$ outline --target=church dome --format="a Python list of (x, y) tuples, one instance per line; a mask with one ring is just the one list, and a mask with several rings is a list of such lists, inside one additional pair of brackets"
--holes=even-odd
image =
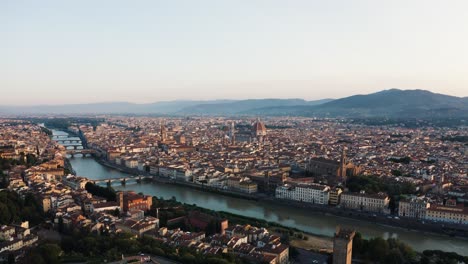
[(252, 130), (253, 128), (253, 133), (257, 136), (265, 136), (266, 134), (266, 127), (264, 123), (259, 120), (257, 120), (253, 125)]

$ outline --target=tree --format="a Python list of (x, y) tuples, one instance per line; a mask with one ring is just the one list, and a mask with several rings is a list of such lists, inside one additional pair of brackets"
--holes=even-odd
[(1, 170), (0, 173), (0, 179), (1, 177), (0, 184), (0, 189), (7, 188), (9, 184), (9, 181), (6, 175), (5, 176)]
[(185, 253), (181, 256), (181, 259), (182, 263), (194, 263), (196, 258), (191, 254), (187, 252)]
[(44, 264), (47, 264), (43, 257), (40, 253), (38, 249), (34, 249), (30, 251), (29, 251), (22, 260), (24, 264), (25, 263)]
[(3, 203), (0, 203), (0, 212), (3, 212), (0, 215), (0, 223), (3, 224), (9, 224), (11, 219), (11, 215), (7, 205)]
[(88, 192), (94, 195), (106, 198), (109, 201), (116, 201), (116, 193), (113, 188), (109, 187), (105, 188), (106, 187), (101, 187), (90, 182), (88, 182), (87, 184), (86, 182), (85, 188)]
[(9, 224), (16, 221), (29, 221), (32, 225), (39, 224), (43, 219), (43, 212), (41, 207), (33, 195), (29, 194), (23, 199), (15, 192), (7, 190), (0, 192), (0, 224)]
[(113, 215), (116, 216), (120, 216), (120, 210), (121, 209), (117, 208), (113, 211)]
[(368, 252), (372, 260), (379, 260), (382, 256), (386, 256), (389, 252), (389, 246), (387, 242), (387, 241), (380, 237), (379, 237), (369, 240), (369, 248)]
[(207, 236), (209, 236), (215, 234), (217, 231), (217, 223), (213, 218), (207, 225), (204, 230)]
[(360, 255), (365, 253), (367, 249), (367, 240), (364, 240), (362, 237), (361, 233), (357, 232), (356, 233), (353, 239), (353, 255)]
[(62, 216), (61, 215), (58, 219), (58, 231), (61, 233), (63, 233), (64, 229), (64, 224)]
[(8, 264), (12, 264), (15, 263), (15, 257), (13, 253), (9, 253), (8, 256), (7, 262)]
[(39, 247), (39, 251), (46, 262), (47, 263), (51, 264), (60, 263), (60, 259), (59, 258), (61, 254), (62, 250), (61, 249), (57, 244), (48, 243), (40, 246)]
[(392, 249), (391, 249), (389, 253), (384, 257), (384, 263), (388, 264), (403, 263), (405, 262), (403, 256), (400, 251), (396, 248)]

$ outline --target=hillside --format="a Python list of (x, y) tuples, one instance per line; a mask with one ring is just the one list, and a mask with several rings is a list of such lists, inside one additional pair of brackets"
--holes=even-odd
[(301, 99), (264, 99), (230, 100), (184, 101), (167, 101), (144, 104), (121, 102), (63, 105), (25, 106), (0, 106), (0, 114), (129, 114), (178, 115), (233, 115), (278, 116), (303, 116), (326, 117), (351, 117), (360, 118), (364, 117), (419, 118), (468, 118), (468, 97), (458, 97), (434, 93), (423, 90), (408, 90), (390, 89), (366, 95), (355, 95), (335, 100), (327, 99), (312, 101), (308, 101)]
[(365, 95), (356, 95), (326, 102), (322, 104), (314, 106), (286, 106), (259, 108), (249, 112), (250, 114), (263, 115), (313, 116), (320, 117), (403, 117), (418, 118), (435, 117), (439, 118), (456, 117), (468, 117), (468, 99), (429, 92), (424, 90), (407, 90), (391, 89)]
[[(285, 107), (296, 107), (311, 106), (320, 104), (331, 101), (333, 99), (328, 99), (313, 101), (306, 101), (302, 99), (251, 99), (245, 100), (223, 103), (211, 104), (201, 104), (187, 107), (178, 112), (180, 114), (190, 114), (213, 115), (228, 115), (245, 114), (247, 115), (251, 113), (256, 114), (258, 109), (270, 108), (273, 109)], [(269, 114), (267, 111), (265, 114)]]
[(434, 93), (423, 90), (407, 90), (391, 89), (367, 95), (356, 95), (332, 101), (324, 104), (313, 110), (316, 115), (334, 116), (371, 117), (381, 116), (396, 117), (402, 116), (405, 117), (433, 117), (434, 115), (441, 116), (468, 116), (468, 100), (463, 98)]

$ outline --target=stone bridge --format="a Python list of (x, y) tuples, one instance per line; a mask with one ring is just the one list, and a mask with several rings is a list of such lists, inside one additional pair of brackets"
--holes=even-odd
[(75, 157), (73, 156), (77, 154), (82, 154), (84, 157), (92, 155), (98, 153), (95, 150), (91, 149), (67, 149), (65, 153), (71, 155), (71, 157)]
[(151, 180), (153, 179), (153, 176), (146, 176), (140, 175), (138, 176), (133, 176), (117, 178), (112, 178), (95, 180), (91, 180), (89, 181), (96, 185), (104, 183), (106, 183), (108, 187), (109, 186), (116, 183), (120, 183), (124, 186), (127, 182), (134, 181), (141, 184), (142, 180), (148, 179)]

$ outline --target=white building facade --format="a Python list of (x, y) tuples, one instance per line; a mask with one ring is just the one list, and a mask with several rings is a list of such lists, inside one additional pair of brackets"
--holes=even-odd
[(313, 184), (297, 184), (291, 185), (287, 184), (282, 186), (277, 187), (275, 193), (275, 197), (281, 199), (285, 199), (311, 203), (316, 204), (328, 204), (330, 187), (325, 185)]

